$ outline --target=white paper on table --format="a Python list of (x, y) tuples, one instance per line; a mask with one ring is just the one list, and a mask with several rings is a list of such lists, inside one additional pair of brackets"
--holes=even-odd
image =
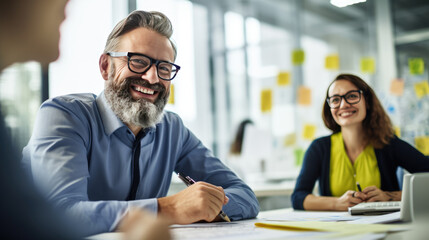
[(368, 224), (385, 223), (396, 222), (401, 220), (400, 217), (400, 211), (396, 212), (395, 212), (387, 214), (372, 216), (363, 216), (359, 219), (353, 220), (355, 221), (350, 221), (350, 223), (354, 223), (359, 224), (359, 223), (364, 224)]
[(173, 239), (188, 240), (203, 240), (214, 239), (218, 240), (222, 239), (247, 240), (277, 239), (296, 238), (300, 238), (304, 237), (309, 239), (320, 238), (329, 233), (324, 232), (294, 231), (276, 230), (258, 227), (253, 224), (258, 220), (252, 219), (254, 220), (247, 220), (237, 221), (230, 223), (201, 223), (185, 225), (173, 225), (171, 228)]
[(332, 222), (341, 221), (350, 221), (357, 220), (361, 218), (361, 216), (351, 216), (348, 212), (316, 211), (293, 211), (275, 216), (271, 216), (263, 220), (270, 221), (328, 221)]

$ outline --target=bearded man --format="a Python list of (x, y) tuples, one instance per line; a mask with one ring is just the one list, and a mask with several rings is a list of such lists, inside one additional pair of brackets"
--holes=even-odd
[[(115, 230), (122, 219), (130, 209), (142, 208), (164, 216), (173, 224), (185, 224), (201, 221), (220, 221), (226, 214), (232, 220), (237, 220), (255, 217), (259, 211), (259, 205), (252, 190), (205, 147), (183, 123), (177, 114), (163, 110), (169, 97), (170, 83), (178, 73), (181, 67), (174, 63), (177, 51), (171, 39), (172, 31), (171, 23), (166, 16), (158, 12), (135, 11), (118, 23), (108, 37), (105, 49), (99, 60), (100, 73), (105, 81), (105, 89), (100, 95), (88, 94), (75, 94), (57, 97), (43, 103), (38, 113), (31, 139), (23, 151), (23, 161), (38, 186), (55, 205), (81, 217), (87, 218), (93, 234)], [(177, 194), (166, 196), (170, 185), (173, 172), (191, 176), (198, 181)]]

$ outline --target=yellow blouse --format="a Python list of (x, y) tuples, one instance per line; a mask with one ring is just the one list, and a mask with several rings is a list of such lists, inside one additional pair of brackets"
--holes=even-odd
[(339, 197), (343, 195), (348, 190), (359, 191), (356, 184), (358, 181), (363, 191), (366, 187), (375, 185), (376, 187), (380, 188), (381, 184), (380, 174), (373, 146), (368, 144), (363, 151), (359, 155), (356, 159), (353, 165), (346, 152), (341, 132), (331, 135), (331, 147), (330, 170), (330, 184), (332, 196)]

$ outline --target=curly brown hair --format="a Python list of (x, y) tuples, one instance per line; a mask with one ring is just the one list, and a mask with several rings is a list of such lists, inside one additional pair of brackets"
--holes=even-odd
[(385, 111), (372, 88), (363, 80), (359, 77), (351, 74), (340, 74), (332, 81), (327, 90), (326, 96), (323, 108), (322, 116), (325, 126), (336, 133), (341, 131), (341, 127), (335, 121), (331, 113), (330, 107), (327, 102), (329, 89), (334, 82), (340, 80), (346, 80), (350, 82), (363, 92), (364, 99), (365, 97), (367, 113), (365, 118), (362, 123), (366, 140), (373, 145), (374, 148), (381, 148), (388, 144), (394, 136), (394, 131), (389, 117)]

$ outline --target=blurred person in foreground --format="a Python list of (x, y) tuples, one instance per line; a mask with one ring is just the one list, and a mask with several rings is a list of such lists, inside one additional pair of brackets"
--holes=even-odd
[[(333, 131), (332, 135), (319, 138), (313, 141), (305, 154), (304, 161), (292, 197), (293, 209), (318, 210), (330, 210), (345, 211), (350, 207), (362, 202), (387, 201), (401, 201), (401, 192), (396, 173), (399, 166), (412, 173), (429, 171), (429, 159), (409, 144), (395, 136), (391, 122), (372, 88), (363, 80), (357, 76), (349, 74), (339, 74), (328, 88), (323, 109), (323, 119), (326, 126)], [(320, 196), (316, 196), (311, 193), (317, 180), (319, 184)], [(361, 187), (362, 191), (357, 188), (358, 182)]]
[[(31, 138), (23, 153), (24, 164), (29, 168), (37, 185), (44, 189), (52, 202), (74, 214), (87, 217), (92, 227), (92, 233), (106, 232), (116, 228), (119, 219), (131, 208), (146, 209), (156, 214), (164, 215), (172, 224), (187, 224), (200, 221), (210, 222), (223, 220), (219, 215), (221, 210), (234, 220), (256, 217), (259, 210), (259, 204), (252, 190), (205, 147), (202, 143), (184, 124), (177, 114), (163, 110), (169, 98), (171, 81), (179, 74), (180, 67), (175, 62), (177, 50), (172, 40), (172, 24), (166, 16), (159, 12), (134, 11), (116, 25), (108, 37), (105, 48), (99, 59), (99, 67), (102, 78), (105, 82), (105, 90), (98, 96), (92, 93), (74, 94), (56, 97), (43, 103), (38, 113)], [(173, 195), (167, 196), (173, 171), (195, 179), (196, 183)]]
[[(0, 215), (2, 226), (0, 230), (1, 239), (81, 239), (90, 233), (87, 228), (86, 222), (79, 219), (74, 219), (57, 209), (52, 208), (45, 200), (36, 189), (31, 180), (24, 172), (20, 164), (20, 156), (11, 139), (2, 115), (0, 119), (0, 190), (2, 194), (0, 202)], [(15, 62), (38, 61), (44, 66), (57, 59), (59, 55), (59, 28), (65, 17), (65, 6), (69, 0), (1, 0), (0, 5), (0, 72)], [(118, 230), (125, 230), (125, 239), (170, 239), (168, 224), (164, 221), (156, 219), (150, 214), (137, 209), (133, 209), (124, 215), (119, 224)]]

